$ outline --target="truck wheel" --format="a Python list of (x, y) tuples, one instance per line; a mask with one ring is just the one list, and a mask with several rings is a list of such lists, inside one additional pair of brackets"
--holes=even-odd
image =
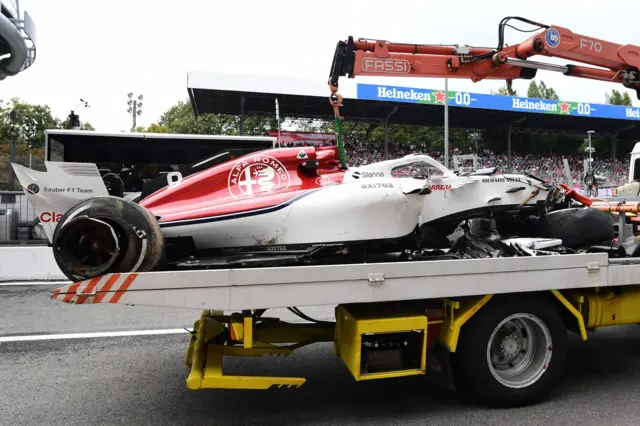
[(567, 336), (566, 327), (559, 312), (553, 304), (544, 298), (502, 298), (498, 297), (482, 308), (462, 327), (457, 350), (452, 356), (453, 375), (458, 391), (469, 396), (485, 405), (493, 407), (514, 407), (534, 404), (546, 398), (559, 382), (565, 367), (567, 352)]
[(138, 204), (115, 197), (108, 196), (89, 199), (79, 203), (64, 214), (54, 232), (52, 240), (54, 258), (62, 272), (72, 281), (79, 281), (110, 273), (127, 272), (142, 272), (154, 270), (164, 261), (165, 251), (164, 240), (156, 218), (149, 211)]

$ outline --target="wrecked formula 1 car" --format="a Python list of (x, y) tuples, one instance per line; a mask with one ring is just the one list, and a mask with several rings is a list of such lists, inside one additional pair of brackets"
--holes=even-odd
[[(615, 232), (612, 232), (614, 220), (612, 215), (587, 208), (568, 208), (554, 211), (544, 215), (528, 217), (526, 227), (519, 228), (519, 233), (513, 234), (506, 230), (503, 235), (497, 230), (500, 223), (494, 219), (484, 217), (467, 220), (461, 223), (453, 234), (448, 236), (451, 248), (445, 250), (437, 249), (424, 249), (404, 254), (403, 259), (410, 260), (439, 259), (473, 259), (509, 257), (545, 256), (554, 255), (603, 252), (613, 258), (638, 257), (630, 252), (640, 253), (640, 244), (629, 241), (622, 245), (614, 244)], [(555, 235), (554, 238), (539, 237), (541, 235)]]
[(144, 183), (141, 193), (125, 194), (117, 176), (109, 173), (101, 175), (95, 164), (46, 162), (47, 172), (39, 172), (14, 164), (15, 173), (39, 216), (60, 269), (72, 280), (76, 281), (115, 272), (138, 272), (184, 268), (215, 268), (371, 261), (368, 257), (404, 253), (419, 253), (424, 250), (445, 250), (450, 256), (462, 250), (450, 237), (462, 223), (474, 218), (490, 217), (502, 237), (561, 238), (565, 246), (588, 246), (610, 240), (613, 236), (610, 220), (606, 214), (589, 208), (579, 215), (567, 214), (569, 204), (576, 195), (566, 188), (550, 185), (532, 175), (501, 174), (492, 168), (464, 174), (454, 173), (429, 156), (416, 154), (344, 170), (339, 164), (337, 146), (329, 147), (277, 148), (256, 152), (234, 159), (227, 153), (221, 153)]

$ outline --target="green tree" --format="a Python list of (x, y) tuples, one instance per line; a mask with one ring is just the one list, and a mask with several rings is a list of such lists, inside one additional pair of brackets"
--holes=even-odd
[[(444, 149), (444, 128), (440, 126), (428, 127), (413, 125), (390, 124), (388, 130), (388, 145), (390, 151), (401, 149), (410, 149), (414, 151), (421, 152), (440, 150)], [(346, 145), (351, 147), (358, 146), (366, 150), (372, 151), (376, 150), (381, 152), (384, 148), (384, 126), (382, 122), (371, 122), (345, 121), (342, 125), (342, 131)], [(449, 133), (450, 149), (456, 147), (468, 152), (475, 147), (470, 135), (475, 130), (467, 129), (450, 128)], [(333, 126), (327, 126), (326, 130), (333, 130)]]
[[(17, 144), (24, 144), (30, 147), (41, 148), (44, 144), (44, 130), (49, 129), (60, 128), (62, 123), (59, 119), (53, 117), (49, 106), (24, 103), (17, 98), (13, 98), (7, 102), (0, 101), (0, 143), (9, 143), (10, 132), (13, 126)], [(15, 128), (11, 115), (11, 111), (15, 111)]]
[[(191, 105), (187, 99), (178, 102), (162, 114), (157, 124), (159, 129), (167, 129), (169, 133), (198, 134), (216, 134), (239, 135), (240, 117), (236, 115), (205, 114), (195, 118)], [(444, 142), (444, 127), (430, 127), (390, 124), (388, 131), (389, 150), (411, 147), (417, 151), (442, 150)], [(384, 145), (384, 126), (382, 122), (373, 122), (351, 121), (347, 119), (342, 123), (342, 131), (346, 146), (358, 146), (374, 150), (382, 150)], [(325, 120), (281, 116), (281, 125), (283, 129), (291, 129), (299, 131), (324, 132), (331, 132), (335, 130), (333, 120), (329, 119)], [(249, 115), (244, 118), (244, 135), (264, 136), (271, 129), (276, 129), (278, 124), (274, 115)], [(449, 135), (451, 148), (473, 149), (474, 144), (470, 136), (472, 130), (451, 128)], [(146, 129), (142, 128), (138, 131), (150, 131), (153, 125)]]
[(542, 81), (538, 84), (533, 79), (530, 84), (526, 95), (530, 98), (535, 98), (555, 100), (559, 100), (559, 97), (553, 88), (549, 87)]
[(138, 133), (169, 133), (169, 129), (167, 126), (156, 124), (158, 123), (153, 123), (147, 127), (141, 126), (136, 127), (135, 131)]
[(196, 134), (231, 134), (236, 126), (236, 121), (233, 116), (229, 116), (216, 114), (207, 114), (199, 116), (196, 121), (190, 102), (185, 101), (179, 101), (162, 115), (158, 123), (161, 126), (165, 126), (169, 129), (169, 133)]
[(553, 88), (549, 87), (548, 88), (544, 82), (545, 81), (541, 81), (538, 87), (539, 87), (540, 94), (542, 95), (543, 99), (558, 100), (559, 100), (559, 97)]
[(610, 93), (605, 94), (605, 102), (608, 104), (617, 105), (632, 106), (632, 102), (630, 97), (627, 92), (622, 93), (615, 89)]
[[(245, 118), (244, 125), (244, 131), (245, 135), (258, 136), (262, 136), (267, 135), (268, 131), (272, 129), (277, 129), (278, 124), (275, 115), (269, 116), (257, 115), (259, 116), (249, 116)], [(237, 124), (235, 130), (234, 128), (233, 134), (239, 134), (239, 117), (233, 119)]]
[[(213, 114), (206, 114), (200, 115), (196, 120), (191, 105), (188, 101), (179, 101), (165, 112), (160, 118), (157, 124), (158, 128), (155, 130), (165, 130), (169, 133), (196, 134), (205, 134), (214, 135), (218, 134), (231, 135), (239, 135), (240, 131), (240, 117), (237, 115)], [(266, 135), (269, 129), (277, 128), (277, 122), (275, 116), (253, 115), (249, 115), (244, 117), (244, 134), (249, 135), (262, 136)], [(153, 124), (147, 131), (152, 128)]]
[(20, 164), (29, 164), (36, 169), (41, 169), (43, 156), (44, 134), (45, 129), (60, 128), (62, 121), (52, 116), (50, 109), (47, 105), (30, 104), (22, 101), (18, 98), (13, 98), (6, 102), (0, 101), (0, 190), (9, 189), (11, 141), (15, 138), (16, 145), (15, 150), (16, 154), (15, 161)]
[(145, 132), (150, 133), (169, 133), (169, 129), (167, 126), (156, 124), (158, 123), (153, 123), (149, 126), (148, 126)]
[(541, 96), (539, 88), (535, 80), (534, 81), (533, 79), (529, 85), (527, 93), (527, 97), (532, 98), (539, 98), (543, 97)]

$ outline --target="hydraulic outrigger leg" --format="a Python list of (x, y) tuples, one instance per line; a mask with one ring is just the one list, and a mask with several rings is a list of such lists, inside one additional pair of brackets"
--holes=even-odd
[[(223, 360), (225, 356), (237, 356), (260, 357), (266, 355), (288, 355), (297, 349), (316, 342), (333, 342), (334, 354), (342, 360), (357, 381), (383, 379), (427, 374), (427, 348), (432, 348), (438, 335), (454, 349), (460, 327), (466, 320), (464, 314), (444, 330), (444, 311), (437, 302), (435, 308), (426, 308), (427, 302), (399, 306), (393, 303), (359, 304), (340, 305), (335, 308), (335, 322), (313, 320), (295, 308), (288, 309), (309, 323), (288, 323), (275, 318), (263, 317), (264, 310), (244, 311), (225, 315), (219, 311), (204, 311), (194, 327), (185, 365), (191, 370), (186, 381), (188, 389), (241, 389), (264, 390), (274, 387), (298, 388), (307, 381), (304, 377), (227, 376), (223, 374)], [(473, 300), (469, 306), (479, 309), (489, 296), (480, 301)], [(452, 306), (450, 319), (454, 318)]]
[[(203, 311), (199, 320), (195, 322), (185, 364), (192, 370), (187, 379), (187, 387), (192, 390), (212, 388), (225, 389), (268, 389), (272, 387), (300, 387), (305, 383), (306, 379), (295, 377), (230, 376), (223, 375), (223, 357), (228, 356), (261, 357), (265, 355), (289, 355), (293, 350), (312, 343), (333, 341), (334, 323), (318, 324), (290, 324), (271, 318), (262, 318), (259, 311), (254, 312), (248, 311), (227, 316), (218, 311)], [(294, 343), (289, 345), (277, 345), (283, 343)]]

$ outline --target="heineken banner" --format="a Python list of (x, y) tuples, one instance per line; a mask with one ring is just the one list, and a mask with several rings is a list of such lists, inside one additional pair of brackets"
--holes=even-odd
[(640, 120), (640, 108), (559, 100), (552, 100), (494, 95), (457, 91), (448, 91), (447, 95), (442, 90), (415, 88), (357, 83), (357, 98), (359, 99), (414, 103), (436, 105), (443, 105), (447, 96), (449, 106), (520, 112), (547, 114), (556, 114), (611, 119)]

